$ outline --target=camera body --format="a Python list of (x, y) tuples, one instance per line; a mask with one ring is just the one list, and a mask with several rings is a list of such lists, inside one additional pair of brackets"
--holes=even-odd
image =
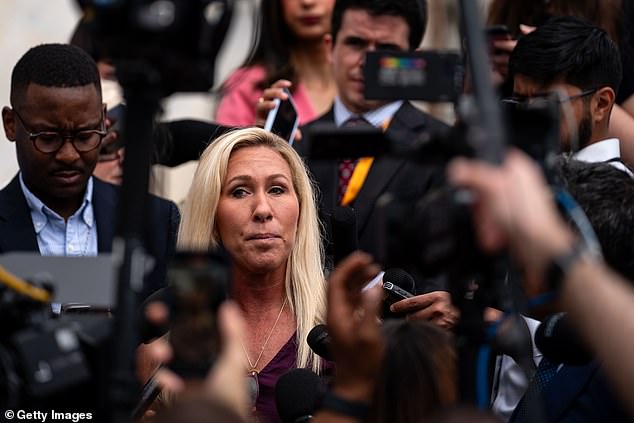
[(111, 60), (115, 65), (119, 74), (121, 66), (129, 66), (136, 67), (148, 65), (158, 72), (160, 78), (164, 96), (180, 91), (187, 92), (207, 91), (213, 86), (215, 60), (231, 21), (234, 0), (78, 0), (92, 35), (92, 41), (100, 57)]

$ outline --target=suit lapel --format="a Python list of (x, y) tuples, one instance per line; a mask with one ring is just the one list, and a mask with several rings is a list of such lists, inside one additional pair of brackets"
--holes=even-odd
[[(370, 215), (375, 207), (364, 207), (361, 205), (370, 205), (374, 204), (380, 195), (384, 192), (390, 181), (400, 168), (406, 164), (406, 160), (386, 157), (380, 157), (375, 160), (359, 193), (353, 204), (357, 214), (357, 222), (359, 233), (363, 231), (369, 220)], [(425, 126), (425, 122), (424, 115), (416, 109), (410, 103), (405, 102), (399, 109), (394, 116), (385, 135), (390, 139), (389, 143), (403, 143), (408, 145), (413, 143), (416, 136)]]
[(549, 421), (558, 421), (561, 417), (581, 394), (597, 371), (598, 369), (598, 363), (594, 361), (584, 366), (565, 366), (561, 368), (545, 389), (543, 395), (545, 407)]
[(0, 252), (17, 251), (39, 251), (37, 240), (31, 217), (31, 213), (23, 193), (20, 186), (18, 175), (0, 192)]
[(112, 242), (114, 237), (116, 226), (116, 218), (118, 211), (116, 201), (115, 188), (93, 177), (93, 210), (97, 227), (98, 253), (112, 252)]

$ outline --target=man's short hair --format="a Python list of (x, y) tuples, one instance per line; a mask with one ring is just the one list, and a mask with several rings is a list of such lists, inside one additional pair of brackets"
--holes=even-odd
[(516, 74), (521, 74), (540, 85), (547, 86), (559, 81), (579, 87), (583, 90), (596, 89), (607, 86), (612, 88), (616, 93), (622, 78), (622, 65), (618, 48), (606, 32), (590, 23), (575, 17), (560, 17), (552, 19), (529, 34), (520, 38), (510, 57), (509, 70), (511, 78)]
[(604, 257), (607, 263), (614, 269), (630, 280), (634, 281), (634, 180), (625, 172), (607, 163), (587, 163), (568, 158), (562, 158), (559, 163), (558, 172), (564, 186), (584, 211), (594, 229), (602, 248)]
[(336, 41), (337, 36), (341, 26), (344, 12), (351, 9), (358, 10), (364, 10), (372, 16), (380, 16), (385, 15), (401, 17), (407, 22), (409, 29), (409, 46), (411, 50), (418, 48), (422, 41), (426, 29), (427, 19), (427, 5), (426, 0), (337, 0), (334, 7), (332, 18), (332, 30), (333, 42)]
[(32, 83), (47, 87), (63, 88), (84, 86), (90, 84), (94, 84), (101, 97), (101, 89), (99, 73), (95, 62), (88, 53), (78, 47), (66, 44), (42, 44), (28, 50), (19, 60), (13, 69), (11, 80), (11, 91), (10, 98), (13, 108), (22, 99), (28, 87)]

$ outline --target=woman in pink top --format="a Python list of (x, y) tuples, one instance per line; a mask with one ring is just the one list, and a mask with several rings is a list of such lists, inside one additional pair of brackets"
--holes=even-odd
[(327, 46), (324, 42), (324, 36), (330, 32), (330, 23), (334, 0), (268, 0), (262, 2), (260, 36), (252, 53), (243, 66), (232, 74), (225, 82), (223, 88), (223, 95), (217, 110), (216, 120), (219, 124), (244, 126), (256, 124), (256, 105), (262, 95), (262, 91), (280, 79), (291, 81), (291, 91), (299, 113), (300, 124), (310, 121), (329, 109), (335, 96), (335, 86), (330, 66), (327, 60)]

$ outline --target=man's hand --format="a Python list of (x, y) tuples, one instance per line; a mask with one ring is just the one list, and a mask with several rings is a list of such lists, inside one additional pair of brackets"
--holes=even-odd
[[(534, 270), (536, 275), (542, 276), (552, 257), (569, 250), (574, 240), (574, 236), (559, 216), (553, 202), (552, 195), (537, 164), (522, 152), (513, 149), (507, 155), (503, 164), (498, 167), (478, 161), (463, 159), (456, 159), (449, 164), (448, 171), (450, 181), (456, 185), (472, 189), (477, 196), (473, 212), (474, 224), (481, 247), (486, 251), (495, 252), (506, 246), (510, 246), (515, 256), (525, 268)], [(542, 291), (542, 287), (535, 285), (525, 287), (529, 296)]]
[(378, 266), (372, 262), (371, 257), (365, 253), (355, 252), (342, 261), (330, 275), (328, 283), (328, 299), (327, 326), (332, 339), (333, 354), (337, 368), (337, 374), (335, 382), (335, 391), (349, 401), (369, 401), (383, 355), (384, 345), (380, 331), (378, 316), (382, 293), (381, 287), (377, 286), (362, 292), (363, 286), (379, 272)]
[(424, 320), (435, 324), (445, 329), (450, 329), (454, 327), (458, 320), (459, 316), (459, 310), (452, 305), (449, 292), (443, 291), (435, 291), (425, 294), (416, 296), (399, 301), (391, 305), (390, 309), (393, 313), (406, 314), (406, 320)]

